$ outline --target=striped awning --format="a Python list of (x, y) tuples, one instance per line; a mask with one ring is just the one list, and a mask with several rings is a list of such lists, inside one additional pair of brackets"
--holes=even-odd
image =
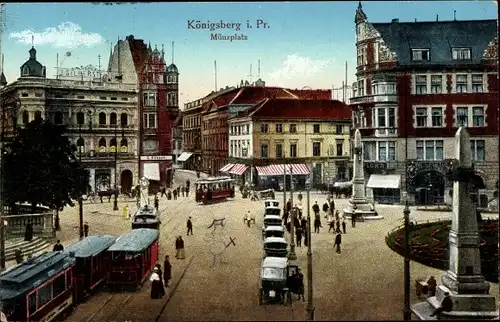
[(242, 175), (248, 168), (249, 167), (243, 164), (237, 164), (228, 172), (231, 174), (238, 175)]
[(219, 170), (219, 172), (227, 172), (236, 164), (228, 164), (226, 165)]
[[(307, 165), (303, 164), (289, 164), (285, 165), (281, 164), (277, 164), (275, 165), (271, 165), (263, 167), (256, 167), (258, 174), (262, 176), (276, 176), (284, 174), (284, 167), (287, 174), (298, 175), (309, 175), (310, 173), (309, 169), (308, 169)], [(291, 171), (289, 170), (291, 166)]]

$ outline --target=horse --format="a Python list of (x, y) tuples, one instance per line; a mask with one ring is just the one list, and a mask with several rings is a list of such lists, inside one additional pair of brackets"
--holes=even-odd
[(118, 194), (118, 189), (109, 189), (101, 191), (100, 192), (99, 190), (98, 195), (100, 199), (101, 203), (103, 203), (103, 197), (108, 197), (108, 202), (111, 202), (111, 197), (115, 195), (117, 196)]

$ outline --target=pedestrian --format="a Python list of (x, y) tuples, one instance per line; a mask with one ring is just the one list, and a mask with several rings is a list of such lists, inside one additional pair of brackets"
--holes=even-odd
[(190, 181), (188, 178), (186, 181), (186, 188), (190, 188)]
[(59, 213), (57, 210), (55, 217), (55, 229), (56, 231), (60, 231), (61, 230), (60, 221)]
[(320, 232), (321, 222), (319, 217), (317, 215), (314, 221), (314, 231), (315, 233), (319, 233)]
[(178, 190), (179, 189), (174, 189), (173, 192), (173, 199), (176, 200), (177, 200)]
[(329, 207), (328, 202), (325, 202), (323, 206), (323, 210), (325, 219), (327, 218)]
[(19, 248), (18, 247), (15, 251), (15, 259), (17, 264), (19, 264), (23, 262), (24, 260), (22, 250)]
[(189, 197), (190, 188), (191, 187), (187, 185), (185, 188), (185, 196), (188, 197)]
[(346, 234), (346, 225), (345, 218), (343, 218), (342, 221), (342, 229), (344, 234)]
[(335, 208), (335, 203), (332, 195), (332, 198), (330, 200), (330, 205), (329, 210), (330, 208), (330, 213), (333, 215)]
[(123, 213), (124, 218), (129, 218), (128, 204), (127, 206), (126, 204), (123, 208), (122, 215)]
[(181, 188), (179, 185), (177, 188), (177, 197), (180, 197), (181, 195), (181, 190), (180, 192)]
[(355, 228), (356, 221), (356, 217), (355, 210), (353, 210), (353, 213), (351, 215), (351, 220), (352, 228)]
[(60, 243), (60, 240), (57, 240), (56, 244), (54, 245), (53, 249), (54, 253), (56, 251), (62, 251), (64, 250), (64, 246)]
[(32, 241), (33, 237), (33, 226), (30, 219), (30, 221), (26, 224), (25, 232), (25, 236), (24, 240), (27, 241)]
[(304, 292), (304, 277), (302, 273), (298, 267), (297, 272), (298, 272), (297, 275), (298, 289), (297, 291), (299, 296), (298, 300), (302, 299), (302, 301), (305, 301)]
[(155, 195), (154, 200), (154, 206), (157, 211), (159, 210), (159, 199), (157, 195)]
[(286, 228), (288, 233), (291, 233), (291, 216), (289, 216), (287, 217)]
[(89, 226), (88, 222), (85, 222), (83, 227), (84, 231), (84, 237), (88, 237), (89, 233)]
[(171, 200), (172, 198), (172, 192), (170, 188), (169, 188), (167, 192), (167, 200)]
[(438, 315), (439, 316), (443, 311), (448, 312), (452, 311), (453, 307), (453, 301), (450, 296), (449, 292), (445, 292), (444, 294), (445, 296), (442, 301), (440, 306), (431, 314), (429, 315), (432, 317), (436, 315)]
[(290, 212), (292, 207), (291, 200), (289, 199), (286, 204), (286, 209), (284, 210), (288, 213)]
[(191, 219), (192, 217), (190, 216), (187, 221), (187, 235), (189, 236), (190, 234), (193, 235), (193, 227)]
[(181, 192), (183, 198), (185, 195), (185, 187), (183, 186), (181, 188)]
[(336, 249), (336, 253), (339, 254), (341, 253), (341, 234), (339, 233), (338, 232), (335, 238), (335, 243), (334, 245)]
[(171, 268), (172, 266), (169, 260), (169, 256), (167, 255), (165, 256), (164, 265), (163, 279), (164, 281), (165, 287), (169, 287), (169, 282), (171, 278)]
[(179, 236), (179, 259), (185, 259), (185, 258), (184, 239), (183, 241), (182, 236)]
[(309, 237), (309, 226), (307, 222), (306, 223), (304, 231), (303, 229), (304, 233), (304, 246), (308, 247)]
[(316, 200), (315, 203), (312, 207), (312, 209), (315, 215), (317, 216), (319, 214), (320, 210), (319, 206)]
[(336, 231), (340, 231), (340, 227), (341, 223), (339, 219), (337, 222), (336, 220)]
[(332, 216), (329, 222), (329, 227), (328, 234), (331, 230), (334, 231), (335, 231), (335, 220), (333, 218)]
[(307, 224), (307, 219), (303, 217), (301, 220), (301, 224), (302, 232), (305, 234), (303, 235), (307, 235), (307, 230), (306, 232)]
[(296, 245), (299, 247), (301, 247), (302, 243), (302, 229), (300, 225), (297, 227), (296, 228)]
[(166, 188), (166, 186), (162, 186), (161, 191), (161, 196), (159, 197), (163, 197), (164, 194), (166, 198), (167, 197)]
[(427, 281), (427, 283), (430, 297), (435, 296), (436, 293), (437, 281), (436, 281), (434, 276), (430, 276), (430, 277)]
[(151, 299), (159, 299), (163, 297), (165, 293), (162, 282), (161, 281), (161, 276), (159, 275), (159, 271), (158, 267), (154, 266), (153, 272), (150, 278), (151, 282), (152, 282), (151, 289)]

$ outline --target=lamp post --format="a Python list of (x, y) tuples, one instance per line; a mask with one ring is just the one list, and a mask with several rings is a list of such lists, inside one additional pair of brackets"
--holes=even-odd
[[(290, 196), (291, 196), (290, 200), (292, 208), (291, 213), (291, 232), (290, 247), (290, 251), (288, 255), (288, 259), (291, 260), (296, 260), (297, 256), (295, 250), (295, 229), (296, 213), (297, 209), (294, 207), (293, 198), (293, 176), (292, 165), (289, 166), (290, 172)], [(285, 164), (284, 166), (284, 170), (285, 176), (286, 176)]]
[(118, 198), (117, 179), (117, 153), (118, 149), (117, 134), (117, 130), (118, 124), (116, 119), (114, 130), (115, 147), (114, 156), (114, 191), (115, 189), (113, 207), (114, 212), (119, 210), (118, 205)]
[(310, 180), (306, 180), (307, 196), (307, 235), (308, 243), (307, 248), (308, 246), (307, 255), (307, 281), (308, 285), (307, 316), (307, 321), (314, 321), (314, 312), (315, 308), (313, 304), (313, 284), (312, 261), (312, 255), (311, 228), (310, 205)]
[[(79, 208), (79, 236), (80, 240), (82, 240), (84, 236), (83, 221), (83, 199), (81, 195), (78, 200)], [(82, 153), (83, 145), (79, 145), (82, 139), (81, 132), (82, 122), (80, 122), (84, 120), (79, 120), (78, 117), (78, 113), (77, 115), (77, 120), (79, 131), (79, 138), (77, 144), (79, 152), (79, 162), (81, 167), (82, 165)]]
[(408, 200), (408, 189), (409, 185), (408, 178), (408, 115), (408, 106), (407, 101), (408, 93), (404, 93), (405, 103), (405, 111), (404, 115), (405, 125), (405, 172), (406, 177), (405, 188), (405, 207), (403, 212), (404, 216), (404, 302), (403, 317), (405, 321), (411, 321), (410, 296), (410, 264), (409, 231), (410, 227), (409, 223), (410, 217), (410, 210)]

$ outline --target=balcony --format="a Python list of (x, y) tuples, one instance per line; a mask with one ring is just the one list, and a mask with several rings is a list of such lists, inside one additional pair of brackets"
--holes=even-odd
[(397, 103), (398, 99), (398, 98), (397, 94), (377, 94), (375, 95), (370, 95), (351, 97), (350, 100), (350, 105), (360, 104), (379, 103)]

